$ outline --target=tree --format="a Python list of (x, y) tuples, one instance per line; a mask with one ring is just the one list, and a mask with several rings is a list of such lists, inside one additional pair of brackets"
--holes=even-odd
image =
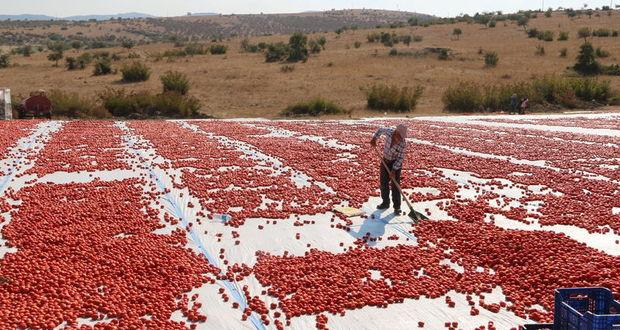
[(592, 45), (586, 42), (580, 47), (580, 51), (577, 57), (577, 63), (574, 65), (573, 69), (577, 72), (583, 75), (595, 75), (601, 72), (601, 68), (600, 64), (596, 61), (595, 56), (595, 51)]
[(79, 66), (79, 64), (76, 58), (72, 57), (66, 57), (65, 60), (66, 64), (65, 65), (67, 69), (68, 70), (76, 70)]
[(289, 46), (290, 52), (287, 60), (290, 62), (305, 61), (308, 57), (307, 41), (307, 36), (300, 32), (295, 32), (291, 37), (289, 41)]
[(548, 9), (545, 13), (545, 17), (549, 18), (552, 17), (553, 10), (552, 8), (548, 8)]
[(589, 27), (583, 27), (578, 30), (578, 34), (579, 38), (584, 38), (584, 42), (587, 43), (587, 38), (591, 36), (592, 33)]
[(453, 33), (452, 33), (457, 39), (458, 40), (462, 34), (463, 33), (461, 29), (459, 28), (454, 28)]
[(412, 17), (408, 19), (408, 24), (411, 26), (417, 26), (419, 25), (419, 21), (417, 17)]
[(529, 18), (526, 16), (522, 15), (521, 17), (520, 15), (517, 21), (518, 26), (519, 26), (523, 27), (527, 32), (527, 27), (529, 22)]
[(64, 53), (62, 50), (58, 50), (51, 53), (47, 56), (47, 57), (49, 61), (55, 62), (54, 66), (58, 67), (58, 62), (64, 57)]

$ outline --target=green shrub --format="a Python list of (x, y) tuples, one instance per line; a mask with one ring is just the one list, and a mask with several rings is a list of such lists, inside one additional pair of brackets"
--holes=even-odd
[(116, 117), (123, 117), (140, 118), (157, 117), (190, 118), (199, 116), (200, 103), (196, 98), (188, 97), (172, 92), (154, 95), (147, 92), (133, 93), (128, 93), (123, 90), (118, 90), (108, 89), (98, 95), (102, 103), (104, 108)]
[(69, 70), (75, 70), (79, 68), (78, 62), (76, 58), (74, 57), (66, 57), (65, 60), (65, 65), (68, 71)]
[(33, 53), (34, 51), (31, 45), (24, 45), (24, 46), (13, 49), (12, 52), (14, 54), (19, 54), (25, 57), (30, 57)]
[(616, 76), (620, 76), (620, 65), (616, 64), (612, 64), (614, 65), (607, 66), (603, 68), (604, 73), (608, 75)]
[(160, 77), (163, 87), (163, 93), (170, 92), (174, 92), (178, 93), (182, 95), (186, 95), (189, 91), (190, 87), (190, 83), (188, 77), (184, 74), (180, 72), (169, 71)]
[(80, 69), (84, 69), (86, 66), (92, 62), (93, 58), (91, 54), (87, 52), (83, 53), (77, 57), (78, 66)]
[(410, 35), (402, 35), (404, 36), (400, 36), (400, 41), (406, 45), (409, 46), (413, 40), (413, 37)]
[(186, 49), (169, 49), (171, 50), (167, 50), (161, 55), (170, 59), (170, 58), (179, 57), (184, 57), (188, 56), (188, 55), (185, 50)]
[(606, 58), (610, 56), (610, 55), (609, 51), (603, 50), (601, 47), (597, 47), (595, 51), (595, 53), (596, 57), (601, 58)]
[(97, 59), (106, 58), (110, 58), (110, 52), (106, 51), (98, 51), (93, 53), (93, 58)]
[(320, 98), (316, 98), (307, 102), (301, 102), (290, 106), (285, 109), (281, 114), (288, 117), (309, 116), (334, 115), (337, 114), (345, 114), (350, 113), (344, 109), (336, 104), (330, 101)]
[(122, 39), (121, 45), (123, 48), (130, 49), (134, 47), (135, 46), (135, 42), (133, 40), (129, 39), (124, 39), (123, 41)]
[(560, 51), (559, 56), (563, 58), (567, 57), (568, 52), (567, 48), (562, 48)]
[(112, 73), (112, 69), (111, 60), (108, 58), (99, 58), (95, 63), (93, 75), (97, 76), (110, 74)]
[(482, 106), (483, 101), (483, 97), (480, 86), (473, 83), (465, 82), (459, 82), (457, 85), (448, 87), (448, 88), (443, 95), (442, 100), (447, 111), (456, 112), (474, 112), (479, 111)]
[(439, 50), (438, 48), (437, 58), (440, 60), (448, 60), (450, 55), (449, 54), (449, 50), (445, 48), (440, 48)]
[(422, 42), (423, 40), (423, 36), (419, 35), (414, 35), (413, 38), (413, 42)]
[(546, 12), (545, 10), (545, 17), (548, 18), (552, 17), (553, 11), (550, 7)]
[(571, 18), (576, 17), (578, 15), (577, 11), (571, 8), (567, 8), (569, 9), (565, 9), (566, 15)]
[(539, 30), (535, 28), (530, 28), (527, 32), (529, 38), (539, 38), (539, 35), (541, 35), (541, 32), (537, 31)]
[(385, 111), (408, 112), (414, 110), (420, 97), (422, 96), (424, 89), (421, 85), (414, 88), (408, 87), (400, 88), (396, 86), (380, 85), (373, 85), (366, 90), (367, 102), (368, 109)]
[(397, 56), (398, 54), (398, 50), (396, 48), (392, 48), (389, 52), (389, 56)]
[(577, 62), (574, 66), (573, 69), (577, 72), (583, 75), (595, 75), (601, 72), (601, 68), (600, 64), (596, 61), (594, 49), (590, 43), (584, 43), (580, 48), (579, 54), (577, 58)]
[(359, 49), (361, 47), (362, 43), (360, 41), (356, 41), (355, 43), (354, 41), (354, 48)]
[(619, 33), (619, 31), (615, 30), (612, 32), (612, 37), (618, 37)]
[(391, 47), (400, 42), (400, 40), (395, 33), (392, 33), (382, 32), (380, 42), (386, 47)]
[(575, 79), (571, 80), (571, 87), (575, 94), (578, 98), (584, 101), (594, 101), (603, 103), (607, 101), (613, 94), (610, 83), (609, 81), (601, 81), (596, 79), (588, 78), (583, 79)]
[(541, 40), (545, 41), (550, 42), (554, 40), (554, 32), (552, 31), (546, 30), (538, 35), (538, 39)]
[(307, 36), (300, 32), (298, 32), (293, 34), (290, 38), (289, 43), (289, 52), (288, 56), (287, 61), (291, 62), (306, 61), (308, 57), (307, 40)]
[(197, 98), (189, 96), (184, 96), (174, 92), (172, 93), (167, 93), (155, 95), (151, 110), (151, 116), (162, 116), (176, 118), (192, 118), (199, 117), (200, 113), (199, 113), (201, 106), (200, 102)]
[(538, 56), (544, 56), (546, 54), (544, 46), (538, 45), (536, 46), (536, 50), (535, 54)]
[(578, 30), (578, 37), (580, 38), (584, 38), (584, 41), (587, 41), (587, 38), (591, 36), (592, 35), (592, 31), (587, 27), (583, 27)]
[(550, 104), (570, 108), (582, 107), (587, 108), (589, 102), (606, 103), (613, 95), (609, 82), (586, 78), (568, 78), (556, 76), (548, 76), (531, 81), (500, 85), (496, 84), (484, 85), (479, 85), (475, 83), (461, 82), (448, 88), (445, 92), (442, 99), (446, 110), (454, 112), (475, 112), (483, 110), (489, 110), (494, 111), (507, 110), (511, 109), (510, 100), (512, 94), (516, 94), (520, 97), (528, 97), (532, 106)]
[(309, 44), (309, 51), (313, 54), (317, 54), (321, 52), (322, 51), (322, 47), (314, 40), (310, 40), (308, 46)]
[(495, 20), (492, 20), (488, 23), (488, 27), (491, 28), (495, 28), (497, 23), (496, 22)]
[(275, 44), (269, 44), (266, 51), (265, 55), (266, 59), (266, 62), (279, 62), (284, 60), (288, 57), (289, 51), (289, 46), (285, 44), (280, 42)]
[(244, 51), (250, 53), (255, 53), (259, 51), (259, 46), (255, 44), (251, 44), (248, 38), (242, 40), (240, 49), (241, 48)]
[(484, 56), (485, 65), (488, 67), (496, 67), (499, 61), (499, 57), (497, 53), (495, 52), (486, 52)]
[(2, 54), (0, 51), (0, 69), (4, 68), (8, 68), (10, 65), (10, 56), (7, 54)]
[(227, 52), (227, 46), (219, 44), (215, 44), (210, 46), (209, 51), (212, 55), (219, 55), (226, 54)]
[(599, 29), (592, 31), (592, 36), (599, 37), (609, 37), (613, 34), (612, 33), (609, 29), (602, 28), (599, 28)]
[(454, 28), (452, 34), (458, 39), (460, 39), (460, 37), (463, 33), (463, 31), (459, 28)]
[(183, 51), (185, 55), (191, 56), (198, 55), (206, 55), (209, 51), (204, 45), (197, 43), (191, 43), (186, 46)]
[(58, 117), (79, 118), (103, 118), (110, 117), (110, 113), (97, 107), (93, 100), (81, 96), (77, 93), (68, 93), (57, 90), (52, 90), (47, 95), (51, 102), (53, 107), (53, 115)]
[(150, 78), (151, 70), (144, 63), (136, 61), (128, 65), (124, 65), (121, 69), (122, 77), (122, 81), (131, 83), (132, 82), (141, 82), (146, 81)]
[(71, 42), (71, 48), (76, 49), (76, 50), (82, 48), (83, 45), (81, 41), (77, 40), (75, 40)]
[(559, 34), (558, 41), (567, 41), (569, 38), (569, 32), (563, 31), (562, 30)]
[(367, 35), (367, 39), (369, 43), (373, 43), (377, 42), (381, 40), (381, 34), (377, 32), (373, 32)]

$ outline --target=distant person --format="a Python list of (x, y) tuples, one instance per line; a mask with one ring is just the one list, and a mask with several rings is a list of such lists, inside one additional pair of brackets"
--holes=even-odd
[(517, 113), (519, 109), (518, 110), (520, 103), (518, 97), (516, 93), (515, 93), (511, 96), (510, 100), (511, 108), (510, 114)]
[(529, 98), (526, 97), (522, 100), (519, 113), (522, 115), (524, 115), (529, 106)]

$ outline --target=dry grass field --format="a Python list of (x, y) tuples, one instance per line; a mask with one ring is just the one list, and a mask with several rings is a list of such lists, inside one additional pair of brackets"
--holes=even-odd
[[(362, 88), (374, 83), (383, 83), (405, 86), (423, 85), (426, 89), (413, 115), (440, 114), (443, 110), (441, 95), (448, 86), (461, 80), (489, 84), (499, 84), (520, 81), (551, 74), (564, 74), (567, 67), (574, 64), (578, 49), (583, 40), (577, 37), (577, 31), (583, 27), (620, 30), (620, 12), (614, 10), (610, 16), (603, 12), (599, 16), (570, 18), (559, 12), (548, 18), (541, 14), (530, 21), (528, 27), (554, 31), (554, 41), (548, 42), (529, 38), (522, 27), (511, 21), (499, 22), (494, 29), (477, 24), (432, 25), (428, 27), (409, 27), (394, 29), (370, 29), (348, 30), (339, 35), (333, 32), (321, 34), (327, 38), (326, 50), (310, 57), (307, 63), (295, 63), (293, 72), (283, 73), (279, 63), (266, 63), (263, 53), (245, 53), (240, 48), (241, 38), (233, 38), (223, 41), (229, 48), (227, 55), (205, 55), (158, 60), (151, 55), (174, 48), (174, 44), (164, 43), (142, 45), (129, 50), (119, 48), (106, 50), (123, 55), (123, 59), (112, 64), (116, 68), (135, 60), (125, 58), (130, 52), (139, 54), (153, 72), (148, 82), (128, 84), (120, 83), (120, 73), (106, 76), (92, 76), (92, 65), (83, 70), (67, 71), (63, 66), (55, 67), (47, 58), (48, 52), (36, 53), (30, 57), (11, 56), (12, 67), (0, 70), (0, 86), (12, 88), (13, 94), (24, 95), (36, 89), (59, 89), (95, 98), (97, 93), (108, 87), (139, 91), (161, 91), (159, 76), (169, 70), (184, 72), (190, 77), (192, 88), (190, 93), (201, 100), (204, 113), (224, 118), (237, 117), (260, 117), (275, 118), (287, 105), (319, 96), (331, 100), (348, 109), (352, 109), (355, 117), (374, 115), (379, 113), (366, 110), (366, 101)], [(384, 31), (422, 36), (424, 41), (405, 46), (401, 43), (395, 47), (400, 51), (418, 51), (428, 47), (450, 48), (454, 55), (447, 61), (438, 60), (435, 56), (418, 57), (410, 56), (389, 56), (390, 49), (379, 43), (367, 43), (368, 33)], [(591, 43), (610, 52), (610, 57), (599, 60), (605, 64), (618, 63), (620, 56), (620, 37), (592, 37)], [(499, 53), (499, 64), (494, 68), (485, 68), (480, 49)], [(251, 43), (288, 41), (288, 34), (250, 38)], [(612, 81), (613, 89), (620, 90), (620, 77), (600, 77)], [(569, 41), (556, 41), (560, 31), (569, 31)], [(454, 28), (461, 28), (464, 34), (457, 40), (451, 35)], [(540, 56), (535, 54), (537, 46), (544, 46), (546, 55)], [(561, 48), (567, 48), (568, 56), (562, 59), (559, 55)], [(66, 51), (66, 56), (78, 56), (81, 51)], [(355, 41), (361, 42), (361, 47), (354, 48)], [(317, 38), (317, 34), (310, 34), (309, 39)]]

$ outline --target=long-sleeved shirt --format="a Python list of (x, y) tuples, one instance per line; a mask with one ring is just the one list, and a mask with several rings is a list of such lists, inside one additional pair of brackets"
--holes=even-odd
[(389, 128), (380, 128), (374, 135), (373, 139), (377, 139), (384, 134), (387, 138), (384, 147), (383, 156), (386, 160), (390, 161), (394, 161), (392, 168), (392, 170), (396, 171), (401, 169), (404, 160), (407, 143), (405, 139), (402, 139), (398, 144), (392, 145), (392, 137), (396, 130)]

